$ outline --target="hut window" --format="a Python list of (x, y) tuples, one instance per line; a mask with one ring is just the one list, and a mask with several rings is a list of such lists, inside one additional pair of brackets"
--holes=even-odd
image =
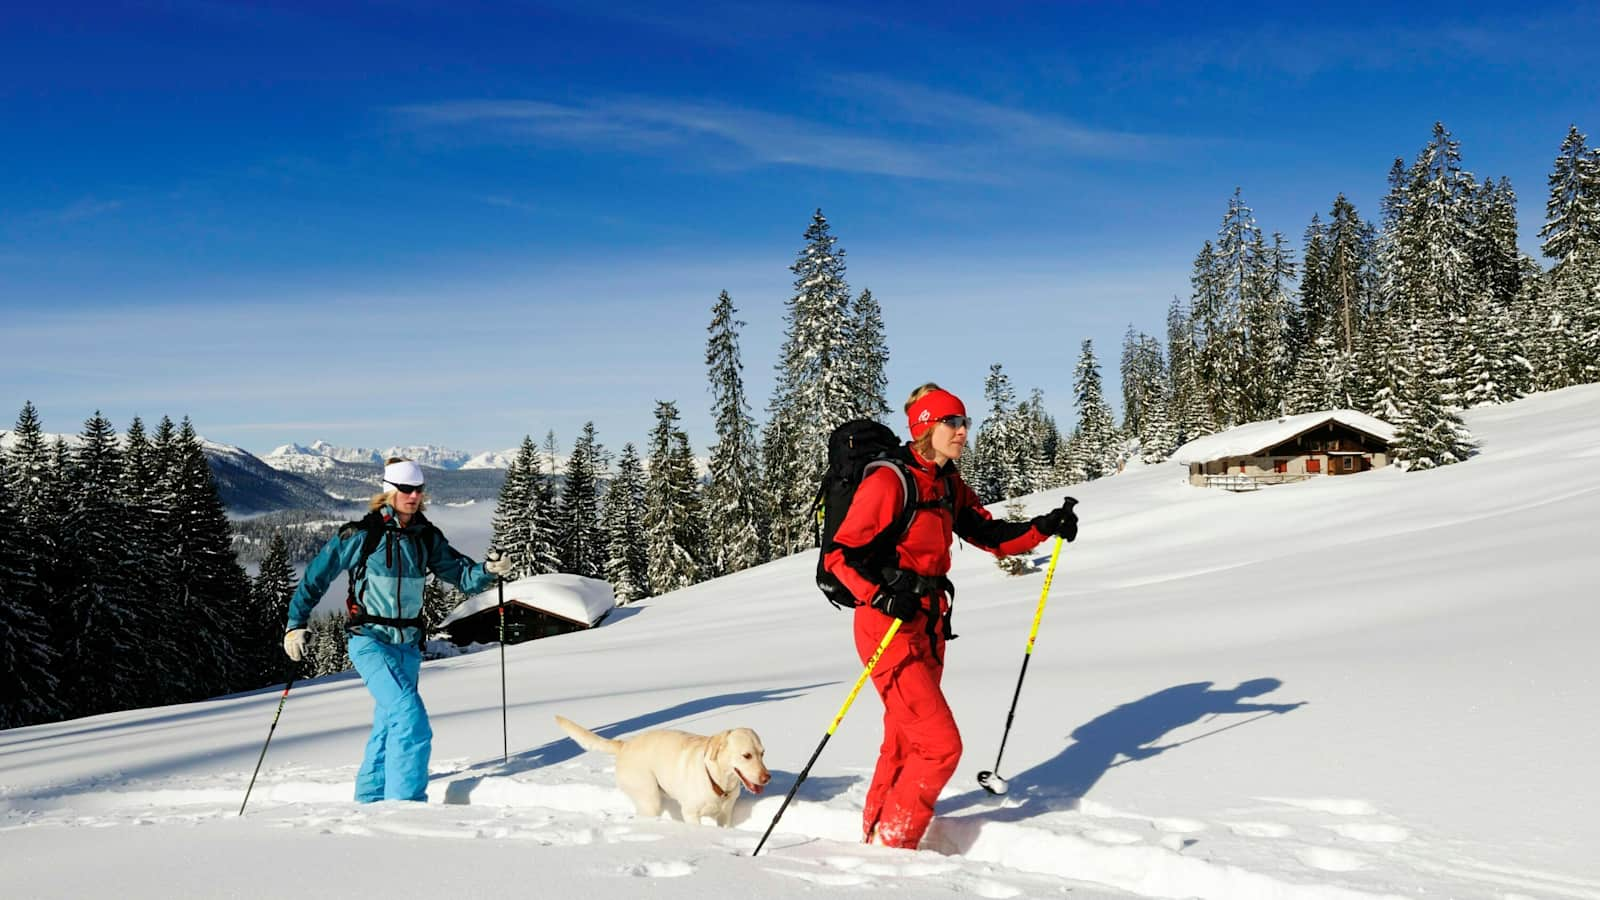
[(1347, 456), (1343, 458), (1343, 467), (1347, 472), (1355, 469), (1355, 462), (1354, 457)]
[(1322, 442), (1319, 440), (1313, 440), (1310, 444), (1310, 449), (1315, 452), (1320, 452), (1322, 449)]

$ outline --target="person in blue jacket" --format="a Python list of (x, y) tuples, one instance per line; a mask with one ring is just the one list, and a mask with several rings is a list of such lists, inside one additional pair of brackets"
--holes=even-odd
[(482, 591), (509, 572), (511, 560), (503, 558), (479, 564), (454, 550), (438, 529), (424, 517), (424, 473), (415, 461), (391, 458), (384, 467), (383, 492), (374, 496), (367, 517), (344, 526), (310, 562), (289, 606), (284, 651), (293, 661), (303, 660), (307, 649), (307, 624), (314, 607), (340, 572), (350, 572), (350, 592), (346, 604), (349, 657), (375, 701), (373, 728), (355, 784), (355, 801), (364, 803), (385, 800), (425, 801), (432, 732), (418, 688), (424, 633), (422, 614), (424, 580), (430, 571), (470, 595)]

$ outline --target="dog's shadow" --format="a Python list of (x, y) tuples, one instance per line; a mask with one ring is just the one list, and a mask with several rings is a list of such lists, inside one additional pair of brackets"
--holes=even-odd
[[(728, 693), (692, 700), (592, 729), (603, 737), (613, 738), (689, 720), (715, 710), (792, 699), (837, 682), (825, 682), (791, 687)], [(485, 778), (513, 776), (521, 772), (562, 763), (577, 757), (586, 752), (568, 737), (563, 737), (511, 756), (508, 760), (491, 760), (474, 764), (463, 771), (437, 776), (439, 780), (448, 779), (444, 803), (458, 805), (470, 805), (472, 792)]]
[[(1016, 822), (1052, 812), (1076, 809), (1082, 799), (1111, 768), (1140, 761), (1274, 714), (1284, 714), (1302, 706), (1304, 702), (1280, 704), (1243, 703), (1243, 699), (1277, 690), (1283, 683), (1277, 678), (1261, 678), (1243, 682), (1231, 689), (1217, 689), (1208, 681), (1174, 686), (1121, 705), (1072, 730), (1070, 744), (1052, 758), (1008, 777), (1007, 805), (943, 819), (942, 833), (962, 853), (976, 838), (981, 822)], [(1170, 743), (1159, 743), (1170, 732), (1213, 716), (1251, 713), (1255, 716)], [(952, 809), (993, 804), (994, 798), (981, 788), (940, 802)]]

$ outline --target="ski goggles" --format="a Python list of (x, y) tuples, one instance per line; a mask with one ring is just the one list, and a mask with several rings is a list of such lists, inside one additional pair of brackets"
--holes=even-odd
[(940, 418), (936, 421), (957, 430), (964, 428), (969, 428), (971, 423), (971, 417), (964, 415), (948, 415)]

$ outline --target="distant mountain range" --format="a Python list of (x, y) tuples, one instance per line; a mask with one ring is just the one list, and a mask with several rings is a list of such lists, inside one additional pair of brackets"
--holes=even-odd
[[(202, 439), (202, 445), (224, 505), (231, 515), (245, 516), (284, 510), (334, 510), (363, 504), (381, 488), (381, 461), (391, 455), (416, 459), (426, 470), (429, 499), (437, 503), (461, 503), (478, 500), (496, 500), (512, 455), (502, 451), (472, 455), (439, 447), (396, 447), (383, 452), (338, 448), (320, 441), (308, 446), (284, 445), (261, 459), (241, 448)], [(81, 441), (77, 435), (44, 435), (47, 444), (59, 438), (74, 447)], [(0, 430), (0, 447), (9, 449), (12, 442), (11, 431)]]
[(462, 451), (428, 445), (404, 447), (391, 447), (381, 452), (375, 449), (338, 447), (318, 439), (309, 445), (289, 444), (279, 446), (262, 458), (264, 462), (283, 471), (299, 472), (326, 471), (328, 462), (363, 464), (382, 466), (385, 459), (399, 457), (414, 460), (424, 466), (450, 471), (480, 469), (508, 469), (516, 454), (517, 450), (489, 451), (473, 455)]

